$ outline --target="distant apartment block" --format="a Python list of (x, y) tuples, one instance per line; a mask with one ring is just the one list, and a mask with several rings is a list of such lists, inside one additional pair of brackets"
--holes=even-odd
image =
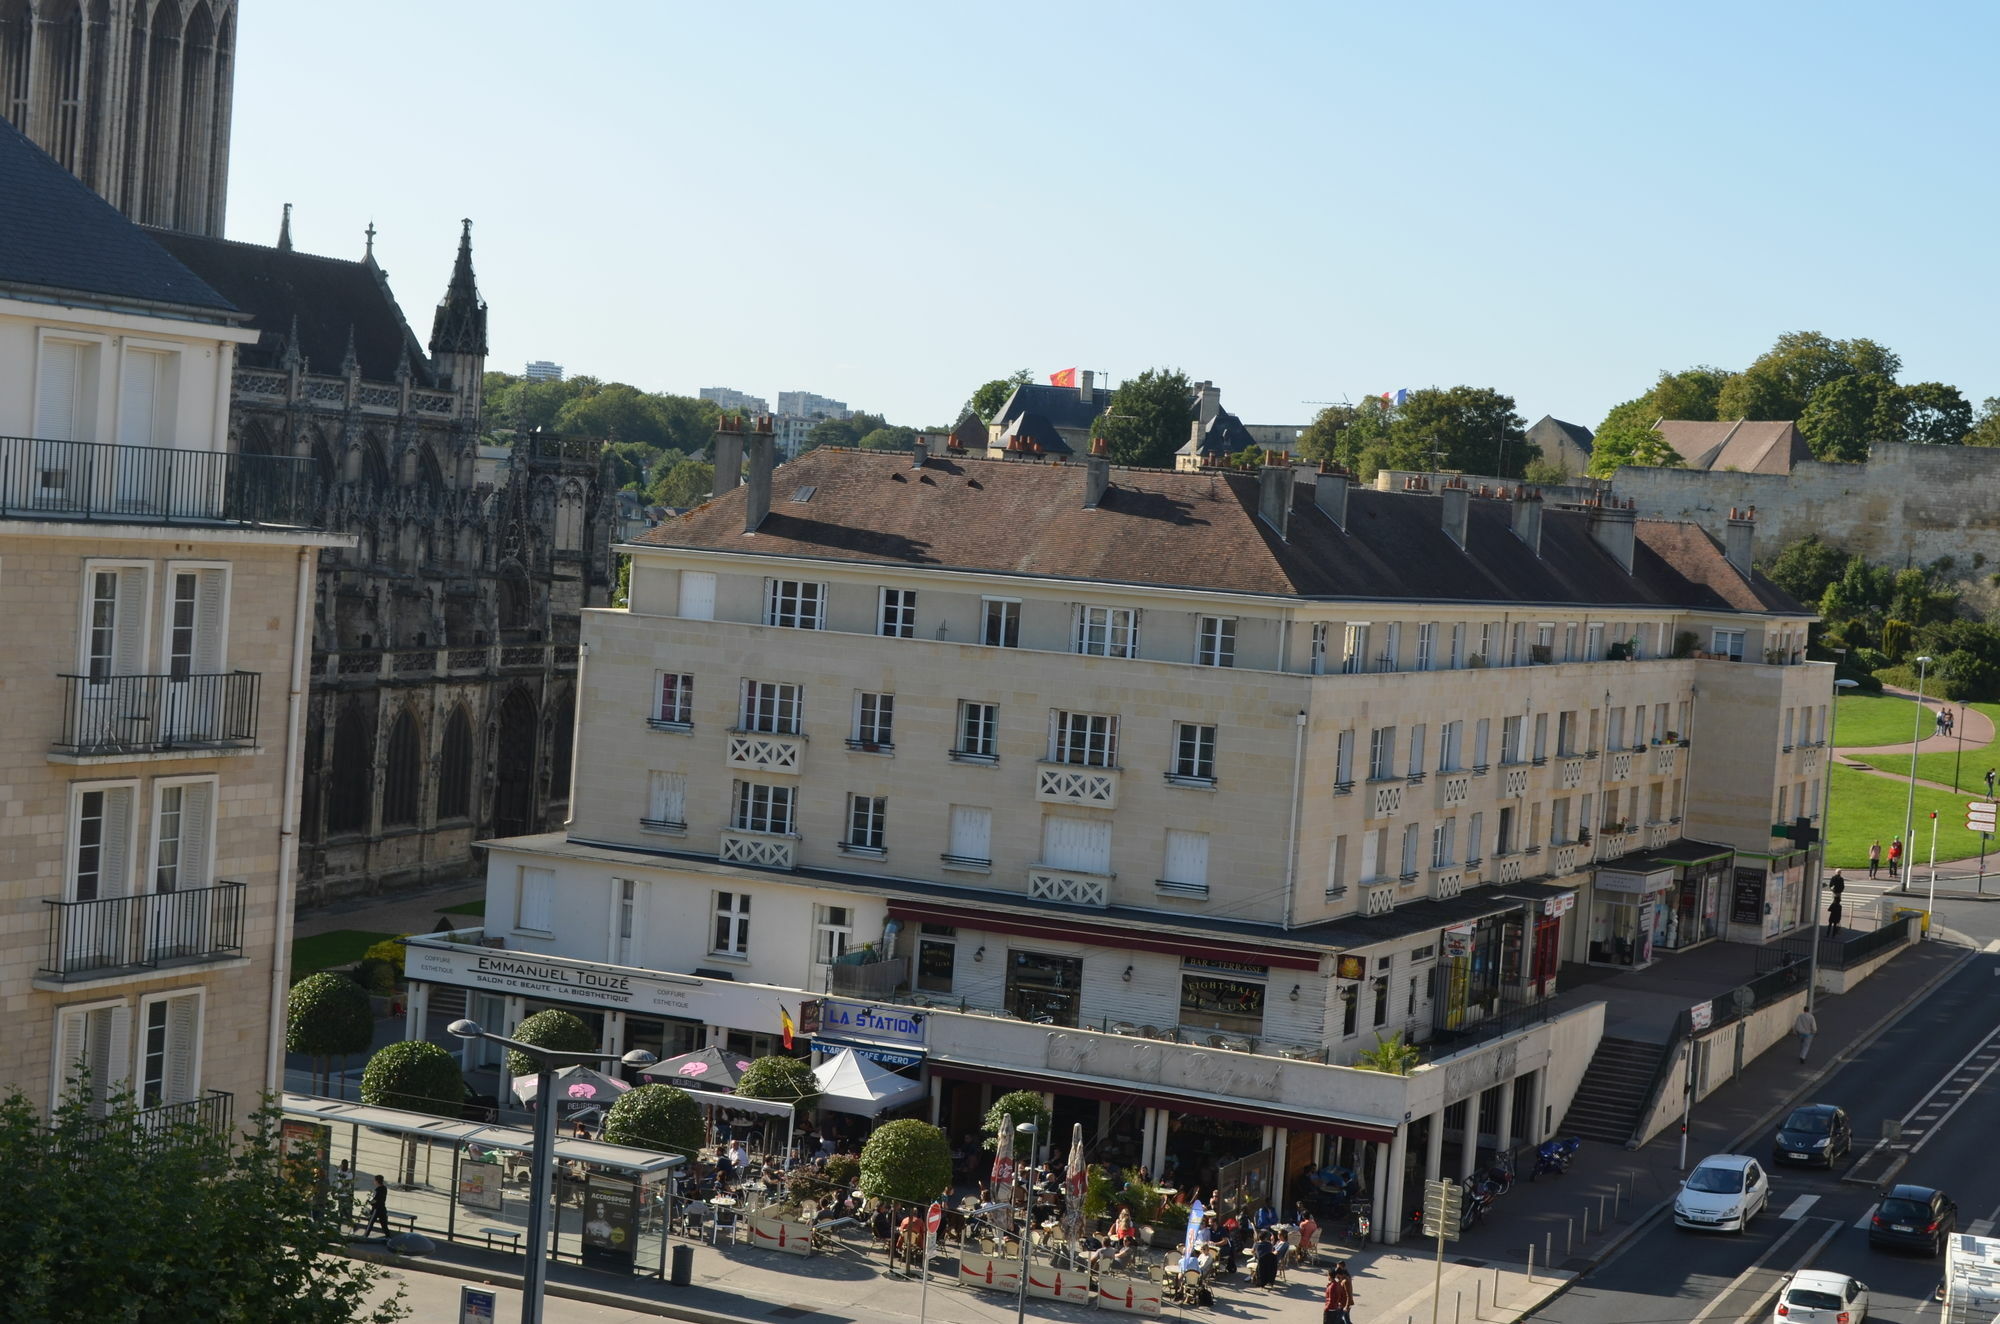
[(564, 369), (562, 365), (546, 360), (529, 361), (525, 366), (524, 376), (528, 382), (561, 382), (564, 378)]
[(778, 413), (807, 419), (828, 418), (849, 418), (852, 412), (846, 403), (805, 391), (780, 391), (778, 398)]
[(770, 412), (768, 402), (762, 398), (729, 387), (700, 387), (698, 394), (698, 399), (715, 403), (725, 412), (754, 415), (762, 415)]

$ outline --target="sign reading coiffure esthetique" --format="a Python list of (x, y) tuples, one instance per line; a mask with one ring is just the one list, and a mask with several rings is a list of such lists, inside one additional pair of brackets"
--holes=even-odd
[(412, 941), (406, 948), (406, 976), (415, 980), (483, 989), (545, 1001), (582, 1003), (637, 1013), (696, 1019), (712, 1025), (776, 1025), (776, 992), (768, 988), (633, 970), (611, 969), (582, 962), (470, 945), (433, 946)]

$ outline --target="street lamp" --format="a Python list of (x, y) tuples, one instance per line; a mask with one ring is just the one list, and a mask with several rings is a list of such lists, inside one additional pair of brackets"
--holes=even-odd
[(552, 1160), (555, 1141), (555, 1072), (563, 1067), (617, 1060), (632, 1068), (655, 1065), (658, 1057), (645, 1049), (634, 1049), (622, 1054), (552, 1050), (485, 1031), (475, 1021), (460, 1019), (446, 1027), (453, 1036), (466, 1040), (486, 1040), (521, 1053), (535, 1061), (538, 1073), (537, 1102), (531, 1165), (531, 1189), (526, 1231), (526, 1265), (522, 1282), (522, 1324), (541, 1324), (545, 1283)]
[(1923, 692), (1927, 667), (1932, 660), (1929, 656), (1921, 656), (1916, 659), (1919, 665), (1919, 683), (1916, 695), (1916, 712), (1914, 718), (1908, 793), (1906, 803), (1906, 823), (1902, 840), (1903, 846), (1899, 887), (1906, 895), (1910, 890), (1910, 881), (1913, 876), (1913, 815), (1918, 749), (1922, 721), (1925, 710), (1923, 706)]
[[(1021, 1260), (1021, 1274), (1017, 1289), (1017, 1324), (1023, 1324), (1025, 1317), (1025, 1290), (1030, 1268), (1030, 1240), (1032, 1233), (1032, 1192), (1027, 1183), (1016, 1180), (1022, 1195), (1022, 1214), (1020, 1220)], [(1031, 1171), (1037, 1143), (1038, 1127), (1035, 1122), (1027, 1121), (1015, 1125), (1017, 1134), (1027, 1137)]]
[(1836, 748), (1838, 701), (1842, 691), (1857, 688), (1859, 681), (1838, 677), (1834, 682), (1835, 692), (1828, 726), (1824, 784), (1822, 788), (1822, 811), (1819, 843), (1820, 853), (1816, 868), (1819, 884), (1815, 890), (1815, 909), (1812, 919), (1809, 975), (1804, 1009), (1810, 1014), (1814, 1005), (1817, 981), (1819, 947), (1818, 928), (1820, 911), (1818, 907), (1824, 896), (1825, 858), (1829, 845), (1832, 774)]

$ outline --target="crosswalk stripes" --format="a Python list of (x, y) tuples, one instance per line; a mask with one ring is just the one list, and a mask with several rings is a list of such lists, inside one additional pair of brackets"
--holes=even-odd
[(1780, 1215), (1782, 1220), (1794, 1221), (1803, 1217), (1821, 1197), (1815, 1194), (1805, 1194), (1797, 1197)]
[(1879, 1204), (1869, 1206), (1867, 1211), (1863, 1213), (1853, 1226), (1857, 1229), (1866, 1230), (1870, 1227), (1873, 1217), (1879, 1208)]
[(1994, 1225), (1993, 1219), (1978, 1219), (1970, 1223), (1966, 1229), (1968, 1233), (1974, 1236), (1983, 1237), (1991, 1235)]

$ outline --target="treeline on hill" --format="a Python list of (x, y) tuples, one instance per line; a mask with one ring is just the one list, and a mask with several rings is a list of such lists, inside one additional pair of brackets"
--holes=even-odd
[(1925, 692), (1956, 701), (2000, 699), (2000, 573), (1981, 573), (1988, 562), (1976, 552), (1967, 567), (1946, 556), (1926, 566), (1899, 569), (1871, 564), (1811, 536), (1790, 543), (1761, 568), (1766, 576), (1824, 618), (1812, 631), (1812, 655), (1816, 660), (1841, 661), (1841, 673), (1877, 690), (1884, 683), (1913, 689), (1918, 681), (1914, 658), (1931, 657), (1925, 676)]

